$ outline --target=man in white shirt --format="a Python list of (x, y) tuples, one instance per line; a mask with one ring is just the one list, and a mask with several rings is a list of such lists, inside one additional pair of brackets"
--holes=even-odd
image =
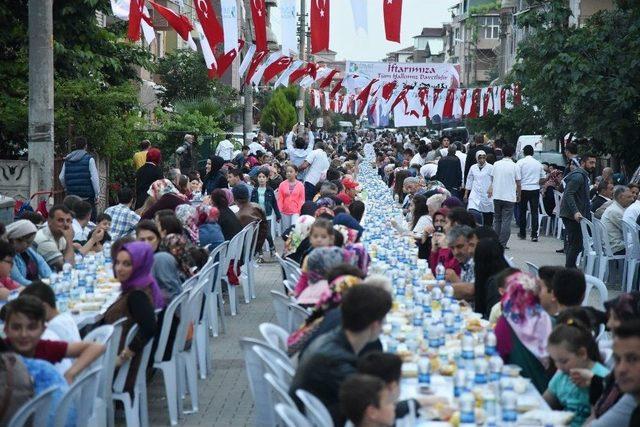
[(427, 146), (423, 145), (422, 145), (418, 147), (418, 153), (416, 153), (410, 161), (409, 165), (419, 165), (421, 166), (425, 164), (426, 160), (426, 156), (428, 152), (428, 150)]
[(494, 163), (492, 174), (492, 183), (489, 189), (489, 197), (493, 197), (494, 209), (494, 229), (498, 235), (501, 244), (506, 249), (510, 234), (511, 223), (513, 216), (515, 204), (520, 200), (521, 184), (521, 179), (519, 169), (516, 164), (512, 159), (514, 152), (514, 147), (511, 145), (506, 145), (503, 150), (504, 158)]
[(259, 151), (263, 152), (263, 154), (266, 150), (259, 142), (257, 137), (254, 137), (252, 142), (249, 145), (250, 150), (250, 154), (256, 155)]
[(426, 179), (424, 180), (429, 180), (434, 176), (436, 175), (438, 166), (437, 167), (437, 163), (427, 163), (425, 164), (420, 169), (420, 174)]
[(625, 244), (622, 229), (622, 222), (625, 209), (633, 203), (634, 198), (632, 193), (628, 187), (620, 185), (614, 188), (614, 201), (603, 213), (601, 220), (607, 232), (606, 238), (608, 238), (612, 252), (616, 255), (620, 255), (625, 254)]
[(456, 147), (456, 151), (455, 155), (460, 159), (462, 174), (463, 174), (463, 178), (464, 180), (465, 163), (466, 165), (467, 154), (466, 154), (461, 151), (462, 147), (462, 143), (460, 142), (455, 142)]
[(75, 257), (73, 249), (73, 242), (72, 213), (70, 209), (63, 205), (54, 205), (50, 210), (47, 225), (39, 230), (36, 234), (33, 245), (36, 250), (55, 271), (60, 271), (65, 262), (74, 263)]
[(526, 219), (527, 207), (528, 205), (531, 211), (531, 239), (534, 243), (538, 241), (538, 231), (539, 225), (538, 218), (539, 212), (540, 186), (546, 177), (543, 166), (540, 162), (533, 157), (533, 146), (527, 144), (523, 150), (524, 157), (517, 162), (517, 166), (519, 170), (521, 178), (521, 196), (519, 204), (519, 232), (518, 237), (523, 240), (526, 239), (526, 227), (527, 223)]
[(224, 140), (219, 142), (216, 148), (215, 154), (223, 158), (227, 163), (233, 159), (234, 148), (235, 150), (234, 144), (230, 140), (232, 136), (231, 134), (227, 134)]
[(316, 193), (316, 185), (323, 177), (329, 168), (330, 164), (325, 149), (325, 144), (321, 141), (315, 144), (315, 148), (307, 157), (300, 167), (301, 172), (302, 171), (306, 170), (305, 183), (304, 181), (305, 191), (305, 196), (306, 200), (313, 200)]
[(464, 200), (467, 204), (468, 211), (474, 215), (478, 224), (485, 226), (491, 227), (493, 223), (494, 208), (492, 198), (487, 194), (491, 185), (492, 179), (493, 165), (486, 162), (487, 154), (482, 150), (478, 150), (475, 155), (477, 163), (471, 166), (466, 182)]

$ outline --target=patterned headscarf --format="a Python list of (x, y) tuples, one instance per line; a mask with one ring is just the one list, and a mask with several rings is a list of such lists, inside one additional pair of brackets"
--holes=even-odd
[(132, 265), (132, 274), (127, 280), (121, 282), (121, 291), (125, 292), (136, 289), (150, 288), (155, 308), (162, 308), (166, 305), (160, 289), (151, 272), (154, 260), (154, 255), (152, 247), (146, 242), (136, 241), (124, 244), (121, 250), (129, 253)]
[(353, 253), (341, 248), (333, 246), (334, 247), (324, 247), (313, 249), (306, 258), (306, 271), (309, 283), (310, 284), (314, 284), (322, 280), (326, 279), (327, 273), (333, 268), (343, 263), (354, 264), (355, 260)]
[(552, 329), (552, 320), (540, 304), (539, 295), (540, 288), (534, 277), (526, 273), (517, 272), (506, 278), (506, 291), (502, 298), (502, 311), (503, 315), (522, 344), (543, 363), (548, 360), (547, 341)]
[(317, 200), (316, 203), (319, 208), (325, 207), (326, 208), (334, 208), (336, 205), (336, 201), (329, 197), (322, 197)]
[(176, 216), (179, 220), (182, 225), (188, 232), (191, 239), (193, 243), (197, 243), (199, 239), (199, 231), (197, 223), (198, 221), (198, 215), (195, 208), (189, 204), (183, 204), (176, 207), (175, 212)]
[(194, 264), (189, 254), (187, 249), (190, 244), (185, 236), (173, 233), (166, 236), (162, 239), (162, 244), (168, 253), (172, 254), (177, 261), (181, 271), (188, 277), (192, 276), (192, 272), (191, 268)]
[(220, 213), (216, 207), (203, 203), (198, 206), (196, 210), (198, 214), (198, 226), (206, 223), (215, 223), (218, 221)]
[(335, 215), (335, 214), (331, 208), (324, 206), (320, 207), (315, 211), (315, 217), (317, 218), (324, 214), (329, 216), (333, 218)]
[(147, 193), (150, 196), (157, 200), (166, 194), (173, 194), (185, 200), (186, 200), (186, 196), (179, 192), (179, 191), (170, 180), (166, 179), (161, 179), (152, 183)]
[(302, 241), (307, 238), (311, 230), (312, 225), (315, 221), (314, 217), (307, 215), (301, 215), (298, 219), (292, 231), (289, 236), (288, 244), (288, 248), (289, 252), (295, 252)]

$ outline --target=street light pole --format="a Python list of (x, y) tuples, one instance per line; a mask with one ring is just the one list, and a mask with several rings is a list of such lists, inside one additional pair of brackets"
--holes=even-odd
[[(300, 5), (299, 34), (299, 60), (305, 60), (306, 23), (306, 0), (300, 0)], [(304, 100), (305, 95), (305, 91), (303, 87), (299, 87), (299, 92), (298, 99), (296, 105), (298, 116), (298, 122), (303, 123), (305, 119)]]
[[(37, 183), (31, 182), (30, 187), (39, 190), (53, 190), (54, 150), (54, 82), (53, 51), (53, 20), (52, 16), (53, 0), (29, 0), (28, 5), (29, 61), (28, 77), (29, 81), (28, 144), (28, 158), (36, 164), (39, 173)], [(32, 174), (31, 178), (32, 182), (35, 178)]]

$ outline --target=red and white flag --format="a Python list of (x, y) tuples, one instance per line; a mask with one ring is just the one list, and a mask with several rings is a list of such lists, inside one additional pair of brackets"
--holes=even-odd
[[(140, 27), (144, 36), (147, 45), (150, 45), (155, 38), (155, 31), (152, 26), (149, 12), (143, 1), (142, 15), (140, 22)], [(111, 7), (113, 16), (124, 21), (129, 21), (129, 18), (131, 5), (129, 0), (110, 0)], [(138, 35), (139, 37), (139, 30)]]
[(445, 89), (442, 94), (446, 96), (445, 98), (445, 102), (443, 110), (442, 118), (449, 118), (453, 117), (453, 113), (455, 97), (455, 89)]
[(402, 12), (402, 0), (383, 0), (383, 7), (385, 30), (387, 40), (400, 43), (400, 35)]
[(481, 89), (480, 88), (476, 88), (471, 91), (471, 101), (468, 115), (466, 116), (469, 118), (477, 118), (479, 110), (480, 104)]
[(288, 87), (290, 75), (295, 71), (299, 69), (304, 63), (303, 61), (299, 60), (295, 60), (278, 78), (274, 84), (274, 89), (280, 86)]
[(336, 83), (333, 89), (331, 90), (330, 95), (331, 98), (335, 97), (335, 96), (342, 88), (342, 79), (339, 79)]
[(204, 33), (204, 31), (200, 22), (196, 21), (195, 24), (196, 30), (199, 35), (199, 39), (205, 62), (206, 66), (208, 70), (208, 74), (209, 78), (214, 78), (217, 74), (217, 63), (214, 52), (212, 50)]
[(363, 88), (361, 92), (357, 95), (356, 100), (360, 101), (359, 107), (357, 113), (358, 116), (361, 116), (363, 112), (365, 107), (368, 103), (371, 92), (373, 85), (377, 83), (380, 80), (373, 78), (366, 87)]
[(281, 52), (273, 52), (268, 56), (266, 61), (258, 67), (251, 79), (251, 83), (257, 86), (259, 85), (265, 72), (268, 67), (276, 62), (283, 56)]
[(250, 4), (253, 23), (254, 23), (255, 37), (256, 46), (258, 51), (264, 50), (268, 49), (267, 43), (266, 20), (266, 7), (265, 0), (251, 0)]
[(453, 110), (453, 118), (461, 118), (463, 114), (465, 101), (466, 101), (466, 95), (467, 89), (456, 89), (455, 92)]
[(224, 53), (237, 49), (237, 41), (239, 37), (238, 22), (238, 4), (236, 0), (220, 0), (221, 17), (224, 36)]
[(256, 51), (256, 47), (255, 44), (251, 44), (248, 48), (247, 51), (244, 56), (240, 66), (239, 69), (239, 75), (240, 79), (242, 79), (251, 63), (251, 62)]
[(191, 37), (191, 32), (194, 28), (187, 16), (178, 13), (164, 6), (158, 4), (152, 1), (149, 1), (156, 11), (166, 19), (168, 23), (184, 41), (186, 41), (193, 50), (197, 50), (195, 43)]
[(446, 89), (435, 88), (433, 91), (433, 103), (430, 109), (429, 114), (430, 114), (429, 118), (433, 118), (436, 116), (440, 117), (442, 120), (447, 96), (445, 95), (447, 94)]
[(513, 97), (513, 105), (519, 105), (522, 103), (521, 88), (518, 82), (512, 85)]
[(334, 76), (338, 73), (338, 70), (332, 69), (327, 75), (321, 82), (319, 85), (319, 89), (325, 88), (326, 87), (330, 85), (333, 80)]
[(223, 30), (216, 16), (215, 11), (212, 6), (210, 0), (196, 0), (194, 4), (198, 18), (202, 27), (202, 30), (212, 52), (215, 53), (215, 50), (218, 43), (222, 42), (224, 38), (223, 34)]
[(245, 76), (245, 84), (249, 84), (252, 80), (253, 77), (256, 72), (262, 61), (267, 55), (269, 51), (257, 51), (252, 57)]
[(330, 0), (311, 0), (311, 53), (317, 53), (329, 49), (330, 29)]
[(218, 65), (217, 72), (217, 77), (222, 77), (226, 71), (233, 62), (238, 55), (238, 54), (242, 49), (244, 45), (244, 41), (238, 38), (238, 47), (216, 58), (217, 64)]
[(310, 62), (304, 67), (294, 71), (290, 74), (289, 79), (289, 84), (293, 84), (305, 76), (309, 75), (315, 78), (317, 69), (317, 65)]
[(129, 7), (129, 17), (128, 30), (127, 34), (129, 39), (134, 42), (139, 40), (140, 36), (141, 22), (143, 14), (144, 0), (131, 0)]
[(292, 58), (288, 56), (281, 55), (276, 61), (271, 64), (267, 66), (263, 74), (263, 84), (267, 84), (278, 74), (286, 70), (293, 62)]

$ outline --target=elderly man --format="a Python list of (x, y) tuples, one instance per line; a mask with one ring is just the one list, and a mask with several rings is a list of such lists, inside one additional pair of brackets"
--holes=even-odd
[(612, 204), (606, 209), (602, 217), (602, 222), (605, 227), (611, 248), (614, 255), (620, 255), (625, 254), (625, 245), (622, 227), (622, 220), (625, 209), (633, 203), (634, 199), (633, 194), (628, 187), (619, 185), (615, 187), (613, 196), (614, 200)]
[(460, 225), (453, 227), (447, 234), (448, 245), (452, 252), (454, 258), (462, 269), (459, 277), (452, 268), (447, 268), (445, 275), (447, 281), (451, 282), (454, 289), (455, 297), (459, 299), (472, 300), (474, 293), (474, 284), (475, 280), (474, 263), (474, 254), (478, 239), (475, 230), (468, 226)]
[(403, 211), (406, 215), (409, 210), (410, 203), (413, 197), (420, 189), (420, 180), (416, 177), (406, 177), (403, 182), (403, 191), (406, 195), (402, 203)]

